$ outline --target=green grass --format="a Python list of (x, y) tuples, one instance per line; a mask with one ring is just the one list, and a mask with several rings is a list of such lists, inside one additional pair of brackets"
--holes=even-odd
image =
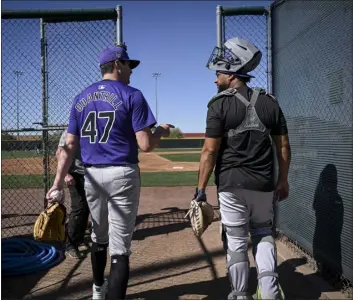
[(2, 175), (1, 178), (1, 188), (4, 189), (9, 189), (28, 188), (42, 188), (43, 186), (43, 182), (44, 176), (42, 175)]
[(38, 157), (42, 157), (44, 155), (40, 154), (39, 154), (34, 151), (1, 151), (1, 158), (4, 159), (24, 158)]
[[(34, 151), (1, 151), (1, 158), (4, 159), (24, 158), (38, 157), (42, 157), (44, 155), (42, 154), (38, 154)], [(154, 152), (184, 152), (197, 151), (201, 151), (201, 148), (158, 148), (153, 151)]]
[[(144, 187), (181, 186), (193, 186), (197, 185), (198, 175), (198, 171), (189, 171), (185, 172), (141, 172), (141, 186)], [(43, 188), (43, 175), (2, 175), (1, 180), (1, 188), (4, 189), (35, 188)], [(214, 181), (212, 176), (209, 182), (210, 185), (213, 185)], [(50, 179), (53, 180), (54, 176)]]
[(190, 154), (168, 154), (158, 155), (160, 156), (174, 162), (200, 162), (200, 160), (201, 154), (197, 153), (192, 153)]
[(185, 152), (196, 151), (200, 151), (201, 153), (201, 148), (158, 148), (153, 151), (155, 152)]
[[(200, 151), (200, 153), (202, 149), (200, 148), (157, 148), (152, 151), (153, 152), (187, 152)], [(139, 152), (143, 152), (140, 150), (139, 148)]]

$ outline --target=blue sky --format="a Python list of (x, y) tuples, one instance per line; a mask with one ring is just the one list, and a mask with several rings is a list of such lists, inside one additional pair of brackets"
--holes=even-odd
[[(214, 72), (207, 69), (206, 64), (216, 42), (216, 6), (250, 6), (259, 5), (267, 7), (273, 1), (154, 1), (85, 1), (2, 1), (2, 9), (33, 9), (102, 8), (113, 8), (119, 4), (123, 6), (123, 38), (127, 45), (130, 58), (141, 59), (141, 64), (134, 72), (131, 79), (131, 85), (142, 91), (155, 113), (155, 80), (152, 76), (152, 72), (160, 72), (161, 76), (158, 80), (158, 123), (172, 123), (184, 132), (204, 132), (208, 100), (216, 93)], [(79, 39), (90, 31), (88, 27), (73, 27), (69, 24), (49, 25), (48, 30), (48, 39), (56, 46), (49, 49), (49, 97), (49, 121), (53, 123), (67, 123), (68, 113), (73, 96), (78, 93), (81, 85), (91, 78), (99, 77), (98, 60), (95, 56), (96, 49), (102, 49), (110, 43), (111, 22), (107, 22), (99, 35), (92, 35), (85, 39)], [(20, 78), (20, 127), (30, 127), (32, 122), (41, 121), (41, 100), (40, 57), (32, 51), (27, 51), (32, 47), (38, 50), (39, 44), (39, 24), (37, 19), (25, 24), (21, 21), (5, 27), (3, 20), (2, 55), (2, 128), (16, 128), (16, 84), (14, 70), (23, 70), (24, 74)], [(245, 25), (238, 23), (229, 23), (229, 26), (234, 26), (234, 34), (263, 42), (259, 47), (265, 50), (264, 27), (259, 23), (253, 24), (248, 20)], [(11, 43), (16, 39), (21, 39), (23, 46), (21, 59), (14, 59)], [(79, 54), (75, 54), (75, 49), (83, 50), (90, 55), (81, 62)], [(260, 73), (257, 79), (265, 78), (264, 73)], [(255, 36), (248, 32), (257, 32)], [(267, 84), (263, 79), (260, 84)], [(267, 61), (264, 57), (263, 65)], [(262, 67), (259, 72), (264, 72)]]

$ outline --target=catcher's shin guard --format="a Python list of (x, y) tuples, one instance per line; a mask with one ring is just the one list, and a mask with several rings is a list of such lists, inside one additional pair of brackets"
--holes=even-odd
[(212, 205), (211, 205), (205, 201), (201, 201), (193, 200), (192, 199), (190, 209), (185, 216), (185, 219), (188, 215), (190, 218), (191, 225), (194, 232), (197, 237), (200, 237), (212, 222), (214, 217), (214, 211)]
[(248, 295), (247, 291), (248, 287), (249, 268), (248, 247), (248, 229), (247, 225), (237, 226), (227, 226), (223, 225), (223, 231), (222, 235), (223, 245), (227, 253), (227, 266), (228, 276), (231, 284), (232, 290), (230, 294), (228, 295), (228, 299), (247, 299)]
[[(262, 234), (256, 235), (256, 230), (252, 232), (253, 255), (256, 263), (256, 267), (258, 272), (258, 285), (256, 295), (254, 295), (254, 299), (275, 299), (282, 300), (284, 299), (284, 295), (280, 285), (278, 281), (277, 264), (277, 253), (275, 241), (269, 230), (269, 234)], [(261, 233), (261, 229), (257, 229), (260, 230)]]

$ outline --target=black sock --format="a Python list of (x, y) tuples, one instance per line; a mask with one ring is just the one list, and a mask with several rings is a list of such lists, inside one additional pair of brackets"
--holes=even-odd
[(99, 286), (103, 285), (104, 281), (104, 273), (107, 261), (107, 245), (105, 244), (99, 244), (92, 242), (91, 260), (93, 275), (94, 285)]
[(109, 280), (108, 289), (108, 300), (120, 300), (125, 299), (127, 288), (129, 276), (129, 257), (122, 255), (113, 255), (111, 258), (111, 264)]

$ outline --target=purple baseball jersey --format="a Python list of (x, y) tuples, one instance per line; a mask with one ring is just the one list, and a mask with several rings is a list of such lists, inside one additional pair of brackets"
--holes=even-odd
[(138, 163), (138, 148), (135, 133), (147, 127), (153, 127), (156, 123), (155, 118), (150, 108), (141, 91), (118, 81), (112, 80), (103, 80), (91, 85), (78, 95), (74, 99), (71, 111), (68, 129), (68, 133), (79, 136), (80, 138), (81, 154), (83, 163), (88, 164), (97, 165), (101, 164), (114, 165), (134, 164)]

